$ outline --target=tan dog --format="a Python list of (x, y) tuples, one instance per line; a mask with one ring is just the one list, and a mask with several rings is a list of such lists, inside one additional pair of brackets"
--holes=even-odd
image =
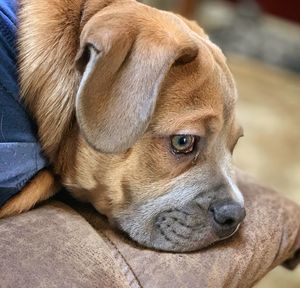
[[(236, 231), (244, 217), (243, 198), (232, 179), (231, 154), (238, 139), (241, 135), (241, 128), (236, 124), (234, 108), (237, 96), (234, 82), (225, 62), (225, 57), (196, 24), (171, 13), (158, 10), (130, 0), (22, 0), (20, 18), (20, 64), (22, 95), (37, 123), (40, 141), (58, 179), (77, 199), (90, 202), (100, 212), (106, 215), (111, 222), (141, 244), (163, 250), (182, 251), (194, 250), (230, 236)], [(53, 195), (58, 189), (50, 172), (42, 171), (20, 194), (3, 207), (1, 216), (17, 213), (29, 209), (36, 203)]]

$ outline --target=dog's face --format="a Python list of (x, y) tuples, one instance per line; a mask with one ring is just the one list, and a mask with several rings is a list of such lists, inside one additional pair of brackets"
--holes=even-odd
[(210, 42), (200, 28), (171, 13), (163, 12), (132, 2), (121, 7), (112, 5), (95, 14), (84, 26), (81, 35), (81, 47), (77, 57), (77, 68), (83, 74), (76, 100), (78, 127), (76, 134), (75, 164), (68, 168), (63, 178), (64, 183), (80, 199), (90, 201), (96, 209), (107, 216), (111, 222), (141, 244), (163, 250), (176, 251), (189, 251), (201, 248), (228, 237), (236, 231), (245, 214), (242, 195), (234, 183), (231, 168), (231, 154), (238, 139), (241, 135), (241, 130), (235, 119), (234, 106), (236, 99), (235, 86), (222, 54), (218, 48)]

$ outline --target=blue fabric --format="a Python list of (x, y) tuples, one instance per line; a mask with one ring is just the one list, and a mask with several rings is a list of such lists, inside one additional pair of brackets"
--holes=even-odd
[(17, 57), (16, 42), (17, 22), (16, 15), (18, 3), (17, 0), (0, 0), (0, 207), (13, 196), (19, 192), (36, 173), (48, 164), (42, 154), (40, 146), (37, 141), (34, 124), (26, 112), (20, 100), (19, 91), (16, 55)]

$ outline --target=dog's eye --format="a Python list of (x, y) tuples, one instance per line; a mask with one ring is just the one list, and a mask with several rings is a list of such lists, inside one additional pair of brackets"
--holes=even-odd
[(171, 137), (171, 146), (174, 153), (179, 154), (187, 154), (193, 152), (193, 151), (195, 147), (195, 136), (191, 135), (174, 135), (172, 136)]

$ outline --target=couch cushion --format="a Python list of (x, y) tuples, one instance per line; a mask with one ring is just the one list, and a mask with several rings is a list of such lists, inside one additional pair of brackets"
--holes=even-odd
[(0, 220), (0, 253), (1, 257), (0, 266), (0, 287), (28, 288), (47, 287), (82, 287), (86, 288), (93, 287), (128, 287), (128, 282), (124, 275), (120, 270), (111, 251), (107, 245), (93, 228), (78, 214), (63, 203), (55, 202), (15, 217)]
[(54, 202), (18, 216), (5, 219), (0, 221), (0, 271), (1, 287), (25, 288), (30, 287), (127, 287), (136, 288), (140, 287), (149, 288), (209, 287), (213, 288), (230, 287), (251, 287), (269, 271), (274, 267), (294, 255), (296, 251), (300, 249), (300, 208), (295, 204), (283, 198), (267, 188), (262, 187), (243, 175), (239, 175), (239, 185), (245, 196), (247, 216), (241, 229), (235, 236), (212, 247), (198, 252), (177, 254), (153, 251), (139, 246), (121, 234), (111, 229), (104, 218), (89, 206), (74, 202), (70, 203), (88, 222), (68, 206), (58, 202)]

